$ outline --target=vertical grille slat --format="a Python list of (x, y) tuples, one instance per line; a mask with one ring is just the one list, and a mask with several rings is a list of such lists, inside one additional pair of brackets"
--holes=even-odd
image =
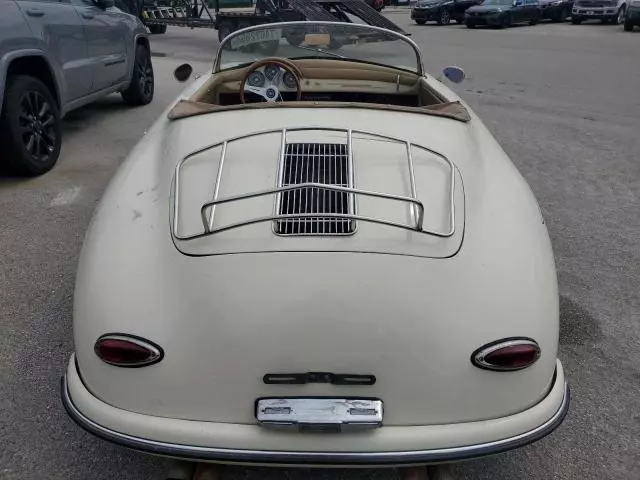
[[(344, 218), (327, 217), (322, 214), (353, 214), (347, 193), (333, 191), (318, 187), (301, 187), (283, 193), (280, 197), (277, 214), (309, 214), (309, 218), (285, 219), (276, 221), (276, 233), (283, 235), (342, 235), (354, 233), (355, 223), (352, 219)], [(353, 188), (348, 153), (348, 146), (344, 144), (318, 143), (287, 143), (283, 160), (281, 185), (285, 186), (309, 183), (315, 183)]]

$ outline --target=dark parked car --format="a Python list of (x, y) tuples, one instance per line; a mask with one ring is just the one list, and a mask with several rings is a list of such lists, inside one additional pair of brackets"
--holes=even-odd
[(550, 19), (554, 22), (563, 22), (570, 16), (573, 5), (573, 0), (540, 0), (541, 18), (546, 19)]
[(412, 8), (411, 17), (417, 24), (422, 25), (429, 21), (435, 21), (440, 25), (448, 25), (452, 19), (463, 24), (465, 11), (470, 7), (479, 4), (483, 0), (419, 0), (416, 5)]
[(486, 0), (480, 5), (470, 7), (465, 13), (465, 23), (468, 28), (474, 28), (478, 25), (486, 25), (501, 28), (509, 27), (514, 24), (527, 22), (531, 25), (535, 25), (541, 17), (540, 5), (538, 0)]
[(634, 26), (640, 26), (640, 0), (631, 0), (629, 5), (626, 11), (624, 22), (624, 31), (632, 31)]

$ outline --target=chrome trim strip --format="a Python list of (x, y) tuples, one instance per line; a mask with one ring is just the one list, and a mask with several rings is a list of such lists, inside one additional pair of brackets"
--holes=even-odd
[(222, 462), (289, 465), (333, 465), (393, 466), (445, 462), (472, 458), (499, 453), (537, 441), (550, 433), (561, 424), (568, 411), (570, 402), (570, 388), (565, 381), (563, 400), (557, 412), (543, 424), (527, 432), (501, 440), (466, 446), (416, 451), (376, 452), (300, 452), (227, 449), (168, 443), (137, 437), (111, 430), (96, 423), (81, 413), (73, 403), (70, 397), (65, 373), (61, 380), (61, 390), (62, 402), (70, 417), (86, 430), (99, 437), (126, 447), (150, 453), (196, 460), (213, 460)]
[[(216, 201), (218, 198), (220, 185), (221, 181), (224, 162), (226, 155), (227, 147), (228, 143), (224, 142), (222, 145), (222, 149), (219, 162), (216, 178), (213, 197), (212, 201)], [(215, 209), (215, 204), (211, 209), (208, 227), (209, 231), (213, 229)]]
[[(407, 157), (409, 166), (410, 182), (411, 195), (413, 198), (417, 198), (417, 194), (416, 187), (414, 166), (412, 157), (411, 144), (408, 140), (406, 144)], [(411, 209), (412, 221), (416, 222), (416, 215), (415, 206), (411, 204)]]

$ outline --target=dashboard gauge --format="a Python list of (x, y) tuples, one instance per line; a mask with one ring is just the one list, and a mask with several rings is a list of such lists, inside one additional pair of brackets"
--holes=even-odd
[(279, 72), (279, 67), (276, 65), (272, 64), (268, 64), (267, 66), (266, 64), (265, 70), (264, 70), (266, 78), (271, 81), (271, 80), (275, 79)]
[(282, 80), (285, 86), (291, 89), (295, 89), (297, 88), (297, 84), (295, 76), (291, 73), (287, 71), (284, 75)]
[(265, 75), (261, 72), (257, 71), (253, 71), (249, 76), (247, 80), (247, 84), (250, 86), (255, 87), (260, 87), (264, 86), (265, 82)]

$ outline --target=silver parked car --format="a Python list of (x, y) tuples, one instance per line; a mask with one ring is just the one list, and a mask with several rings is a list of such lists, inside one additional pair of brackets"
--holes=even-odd
[(40, 175), (51, 169), (57, 161), (61, 146), (61, 133), (60, 120), (66, 113), (113, 92), (121, 92), (124, 101), (132, 105), (146, 105), (154, 98), (154, 80), (147, 29), (140, 20), (114, 7), (114, 0), (5, 0), (0, 3), (0, 162), (14, 172), (26, 175)]

